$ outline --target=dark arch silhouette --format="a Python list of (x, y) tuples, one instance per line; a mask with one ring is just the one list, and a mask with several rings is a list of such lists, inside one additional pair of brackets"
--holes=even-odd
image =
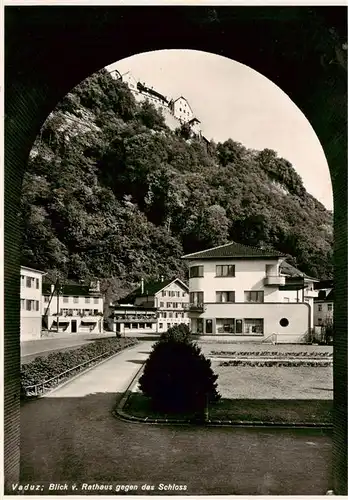
[(324, 149), (330, 168), (334, 195), (335, 269), (335, 288), (334, 393), (334, 433), (333, 481), (336, 494), (347, 494), (347, 277), (347, 180), (346, 157), (347, 146), (346, 111), (346, 7), (22, 7), (5, 7), (5, 53), (6, 61), (5, 81), (6, 99), (5, 114), (5, 319), (4, 339), (5, 371), (5, 484), (17, 483), (19, 471), (19, 379), (20, 354), (19, 333), (19, 306), (20, 222), (18, 214), (22, 176), (30, 149), (42, 123), (59, 100), (74, 86), (93, 72), (111, 63), (140, 52), (162, 49), (195, 49), (225, 56), (247, 65), (263, 74), (285, 91), (310, 121)]

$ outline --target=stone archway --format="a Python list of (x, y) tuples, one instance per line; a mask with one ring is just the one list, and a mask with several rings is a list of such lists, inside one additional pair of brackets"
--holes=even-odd
[(219, 54), (247, 65), (263, 74), (285, 91), (310, 121), (320, 140), (329, 163), (334, 193), (335, 273), (334, 423), (334, 476), (335, 494), (347, 494), (347, 414), (347, 180), (346, 157), (347, 146), (346, 121), (346, 7), (74, 7), (5, 7), (6, 68), (5, 177), (5, 323), (4, 340), (5, 382), (5, 484), (18, 481), (19, 469), (19, 377), (20, 355), (19, 330), (19, 308), (20, 222), (18, 214), (22, 177), (30, 149), (42, 123), (61, 97), (84, 78), (107, 64), (134, 54), (151, 50), (176, 48), (195, 49)]

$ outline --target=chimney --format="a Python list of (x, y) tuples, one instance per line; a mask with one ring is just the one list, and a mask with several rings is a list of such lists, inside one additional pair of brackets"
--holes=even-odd
[(144, 280), (145, 279), (141, 278), (141, 293), (143, 296), (144, 292)]

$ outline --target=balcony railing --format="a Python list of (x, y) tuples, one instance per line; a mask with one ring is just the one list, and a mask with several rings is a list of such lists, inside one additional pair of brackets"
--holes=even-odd
[(264, 280), (264, 285), (267, 286), (284, 286), (286, 281), (286, 280), (285, 276), (275, 275), (267, 275), (265, 279)]
[(127, 322), (142, 323), (153, 323), (157, 322), (157, 318), (152, 316), (153, 317), (135, 316), (114, 316), (114, 322), (119, 323)]
[(185, 303), (184, 306), (184, 310), (191, 312), (204, 312), (205, 310), (205, 308), (204, 303)]

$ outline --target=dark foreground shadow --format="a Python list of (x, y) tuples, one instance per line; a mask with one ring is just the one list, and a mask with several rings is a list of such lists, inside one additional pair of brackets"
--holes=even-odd
[[(313, 429), (255, 429), (194, 426), (152, 425), (125, 422), (111, 415), (115, 404), (123, 395), (119, 393), (98, 393), (76, 398), (48, 397), (24, 403), (21, 408), (21, 484), (42, 485), (42, 490), (22, 492), (35, 495), (64, 494), (74, 495), (103, 494), (145, 494), (234, 495), (324, 495), (332, 486), (330, 475), (331, 465), (331, 432)], [(113, 489), (107, 490), (87, 489), (92, 484), (105, 485)], [(50, 484), (67, 484), (67, 490), (49, 489)], [(116, 491), (124, 485), (134, 485), (133, 491)], [(159, 485), (172, 485), (173, 489), (165, 489)], [(6, 492), (13, 495), (19, 491)]]

